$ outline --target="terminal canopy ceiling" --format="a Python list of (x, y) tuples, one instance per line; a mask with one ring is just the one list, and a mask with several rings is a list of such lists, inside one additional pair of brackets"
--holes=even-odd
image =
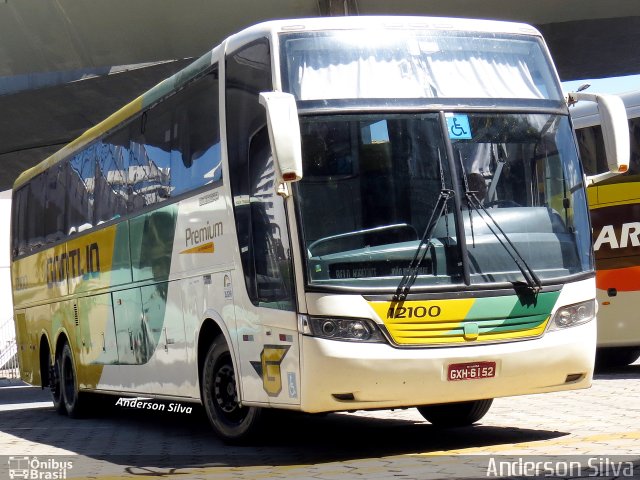
[(0, 0), (0, 173), (0, 191), (8, 189), (21, 171), (36, 164), (118, 108), (173, 73), (235, 31), (263, 20), (328, 15), (421, 15), (487, 18), (519, 21), (536, 25), (546, 38), (562, 80), (640, 74), (640, 2), (625, 0), (485, 0), (481, 2), (465, 0), (240, 0), (229, 2), (218, 0), (83, 0)]

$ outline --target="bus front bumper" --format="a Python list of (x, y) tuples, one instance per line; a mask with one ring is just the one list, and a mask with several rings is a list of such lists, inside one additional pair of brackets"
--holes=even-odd
[[(537, 339), (469, 346), (429, 348), (395, 348), (387, 344), (361, 343), (336, 341), (302, 336), (302, 373), (301, 410), (308, 412), (319, 412), (364, 409), (406, 407), (586, 388), (590, 386), (592, 381), (596, 339), (596, 321), (563, 330), (550, 332)], [(461, 380), (449, 380), (449, 369), (451, 364), (467, 364), (480, 362), (495, 363), (495, 376), (488, 378), (477, 378)]]

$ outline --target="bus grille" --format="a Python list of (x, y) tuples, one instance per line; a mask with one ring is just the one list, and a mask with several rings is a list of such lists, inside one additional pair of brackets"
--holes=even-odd
[(415, 300), (400, 303), (382, 302), (369, 302), (383, 322), (394, 342), (399, 345), (408, 346), (433, 345), (469, 345), (475, 343), (494, 341), (505, 341), (537, 337), (543, 334), (560, 292), (545, 292), (528, 299), (514, 295), (459, 299), (429, 300), (425, 301)]

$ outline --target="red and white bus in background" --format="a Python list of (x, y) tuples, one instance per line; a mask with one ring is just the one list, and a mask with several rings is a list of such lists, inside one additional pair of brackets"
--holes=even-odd
[(630, 158), (628, 172), (618, 175), (610, 175), (604, 151), (601, 120), (594, 104), (581, 104), (571, 109), (581, 157), (585, 173), (594, 180), (588, 188), (588, 193), (593, 231), (596, 266), (597, 299), (599, 304), (598, 317), (598, 363), (604, 366), (618, 366), (632, 364), (640, 355), (640, 90), (620, 95), (626, 107), (630, 137)]

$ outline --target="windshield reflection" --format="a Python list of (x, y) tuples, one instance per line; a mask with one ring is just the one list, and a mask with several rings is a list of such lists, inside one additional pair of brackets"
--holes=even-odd
[[(447, 114), (447, 127), (462, 125), (470, 131), (463, 136), (443, 132), (438, 113), (376, 115), (306, 116), (301, 121), (304, 177), (297, 185), (296, 200), (307, 259), (307, 279), (311, 285), (396, 288), (419, 249), (421, 261), (415, 270), (415, 286), (458, 285), (464, 282), (463, 263), (468, 262), (472, 283), (526, 282), (527, 269), (544, 281), (582, 272), (591, 268), (589, 225), (578, 160), (567, 117), (548, 114)], [(483, 208), (495, 219), (527, 268), (519, 264), (477, 211), (465, 199), (465, 190), (474, 192)], [(458, 191), (462, 215), (456, 215), (453, 195), (447, 198), (429, 240), (420, 247), (420, 241), (443, 190)], [(463, 241), (469, 254), (464, 259), (460, 248)]]

